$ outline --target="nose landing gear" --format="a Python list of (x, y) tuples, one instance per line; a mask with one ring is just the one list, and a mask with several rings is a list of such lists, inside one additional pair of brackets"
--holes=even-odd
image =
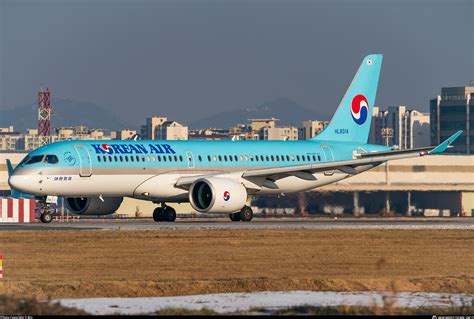
[(153, 218), (155, 222), (163, 222), (165, 221), (170, 222), (174, 222), (176, 219), (176, 212), (172, 207), (168, 206), (164, 203), (163, 202), (161, 207), (157, 207), (153, 212)]
[(57, 215), (56, 211), (52, 208), (50, 204), (46, 202), (46, 198), (41, 197), (38, 200), (37, 206), (38, 205), (37, 209), (40, 213), (40, 221), (43, 223), (51, 223), (53, 219), (54, 218), (52, 217)]

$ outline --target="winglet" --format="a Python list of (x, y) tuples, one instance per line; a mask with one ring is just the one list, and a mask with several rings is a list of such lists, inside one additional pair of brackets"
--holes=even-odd
[(444, 152), (450, 145), (452, 143), (464, 132), (461, 130), (457, 132), (444, 141), (439, 145), (431, 151), (428, 153), (432, 154), (436, 154)]

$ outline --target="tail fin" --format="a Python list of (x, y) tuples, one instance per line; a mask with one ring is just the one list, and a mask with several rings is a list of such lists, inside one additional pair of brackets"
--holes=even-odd
[(374, 105), (378, 83), (383, 57), (381, 54), (373, 54), (365, 57), (329, 124), (321, 133), (313, 138), (313, 140), (347, 141), (352, 142), (367, 143), (372, 119), (372, 109)]
[[(6, 159), (7, 170), (8, 172), (8, 177), (10, 177), (13, 173), (14, 169), (12, 164), (10, 160), (8, 159)], [(17, 191), (12, 188), (11, 191), (11, 197), (15, 198), (24, 197), (23, 194), (23, 193)]]

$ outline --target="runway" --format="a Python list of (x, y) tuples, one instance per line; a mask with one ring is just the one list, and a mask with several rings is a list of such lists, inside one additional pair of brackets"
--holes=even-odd
[(246, 229), (280, 229), (285, 230), (296, 229), (310, 229), (319, 230), (342, 229), (352, 230), (363, 229), (396, 229), (400, 230), (445, 229), (470, 229), (474, 230), (474, 219), (438, 219), (434, 220), (424, 219), (396, 219), (394, 218), (385, 220), (381, 219), (365, 219), (361, 220), (355, 219), (321, 220), (316, 218), (266, 219), (261, 218), (248, 222), (232, 222), (225, 219), (178, 219), (173, 223), (162, 222), (156, 223), (150, 219), (110, 220), (104, 220), (88, 219), (65, 222), (54, 221), (50, 224), (36, 223), (25, 224), (13, 223), (4, 223), (0, 224), (0, 231), (29, 230), (146, 230), (199, 230)]
[(460, 307), (470, 303), (474, 300), (472, 295), (461, 294), (413, 292), (398, 292), (400, 293), (373, 291), (341, 292), (325, 291), (320, 292), (314, 291), (284, 291), (270, 292), (212, 294), (184, 296), (132, 298), (100, 298), (66, 299), (52, 300), (60, 303), (64, 306), (78, 308), (94, 315), (112, 315), (117, 314), (124, 315), (153, 314), (158, 311), (169, 308), (194, 310), (208, 309), (223, 314), (256, 309), (251, 314), (271, 314), (271, 311), (291, 307), (302, 307), (310, 305), (314, 307), (359, 306), (371, 307), (375, 305), (381, 307), (390, 302), (399, 307), (408, 308), (431, 307)]

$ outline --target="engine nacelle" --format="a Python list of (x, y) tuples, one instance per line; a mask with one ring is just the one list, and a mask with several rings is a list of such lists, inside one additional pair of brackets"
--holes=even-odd
[(65, 199), (65, 205), (72, 213), (80, 215), (106, 215), (113, 214), (120, 206), (123, 200), (123, 197), (104, 197), (103, 199), (104, 201), (97, 197), (69, 197)]
[(232, 179), (215, 177), (211, 177), (209, 178), (204, 178), (194, 181), (190, 188), (189, 195), (190, 204), (196, 211), (204, 213), (234, 213), (240, 210), (245, 206), (247, 198), (247, 192), (245, 187), (237, 181)]

